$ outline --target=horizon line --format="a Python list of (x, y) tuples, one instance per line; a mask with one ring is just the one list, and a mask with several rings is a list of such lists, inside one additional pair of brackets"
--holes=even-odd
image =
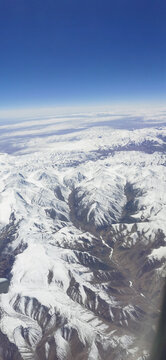
[(124, 101), (114, 102), (107, 104), (81, 104), (73, 105), (75, 104), (67, 105), (61, 105), (39, 106), (12, 107), (4, 108), (0, 107), (0, 119), (15, 118), (25, 117), (25, 118), (33, 116), (55, 116), (64, 114), (75, 113), (80, 112), (78, 113), (91, 112), (99, 112), (117, 111), (121, 110), (126, 111), (131, 111), (135, 110), (143, 111), (153, 109), (166, 108), (166, 102), (140, 102), (142, 101), (132, 102), (134, 101), (128, 102)]

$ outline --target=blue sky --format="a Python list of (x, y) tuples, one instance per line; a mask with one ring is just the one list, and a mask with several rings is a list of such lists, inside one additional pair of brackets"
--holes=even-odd
[(0, 61), (0, 108), (54, 106), (92, 104), (110, 104), (116, 102), (164, 102), (166, 93), (166, 47), (165, 43), (166, 35), (166, 2), (159, 0), (83, 0), (0, 0), (0, 44), (1, 48)]

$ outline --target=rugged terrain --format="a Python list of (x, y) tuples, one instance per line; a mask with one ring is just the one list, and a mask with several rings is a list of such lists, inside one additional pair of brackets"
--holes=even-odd
[(166, 146), (165, 126), (154, 126), (133, 130), (127, 130), (97, 127), (89, 129), (81, 129), (74, 137), (72, 132), (47, 138), (44, 143), (42, 138), (38, 139), (34, 153), (35, 139), (28, 139), (29, 151), (17, 143), (14, 154), (0, 153), (0, 277), (10, 279), (9, 293), (0, 295), (0, 359), (7, 360), (126, 360), (142, 360), (147, 358), (152, 342), (159, 313), (162, 290), (165, 274), (166, 240), (165, 236), (166, 232), (166, 160), (165, 156)]

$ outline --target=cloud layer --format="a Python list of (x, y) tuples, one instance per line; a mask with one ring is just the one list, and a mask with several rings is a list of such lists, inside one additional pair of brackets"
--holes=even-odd
[(145, 109), (134, 109), (127, 111), (127, 109), (114, 109), (111, 111), (94, 111), (74, 112), (68, 109), (68, 113), (60, 113), (52, 109), (46, 109), (40, 112), (37, 108), (36, 111), (32, 111), (27, 113), (20, 112), (19, 116), (15, 118), (15, 113), (9, 115), (12, 116), (3, 120), (1, 116), (0, 127), (0, 151), (10, 153), (24, 153), (30, 151), (35, 151), (60, 145), (60, 143), (79, 141), (88, 141), (90, 137), (92, 142), (97, 129), (100, 129), (101, 134), (104, 130), (108, 133), (112, 134), (113, 130), (123, 131), (128, 130), (133, 130), (149, 128), (149, 132), (154, 127), (164, 127), (166, 124), (166, 110), (162, 109), (153, 109), (152, 111)]

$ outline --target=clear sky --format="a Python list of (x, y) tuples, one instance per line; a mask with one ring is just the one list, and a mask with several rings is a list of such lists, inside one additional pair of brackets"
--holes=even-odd
[(136, 101), (165, 101), (166, 88), (166, 0), (161, 0), (44, 0), (0, 0), (0, 108), (53, 106), (85, 104), (108, 104), (113, 102)]

